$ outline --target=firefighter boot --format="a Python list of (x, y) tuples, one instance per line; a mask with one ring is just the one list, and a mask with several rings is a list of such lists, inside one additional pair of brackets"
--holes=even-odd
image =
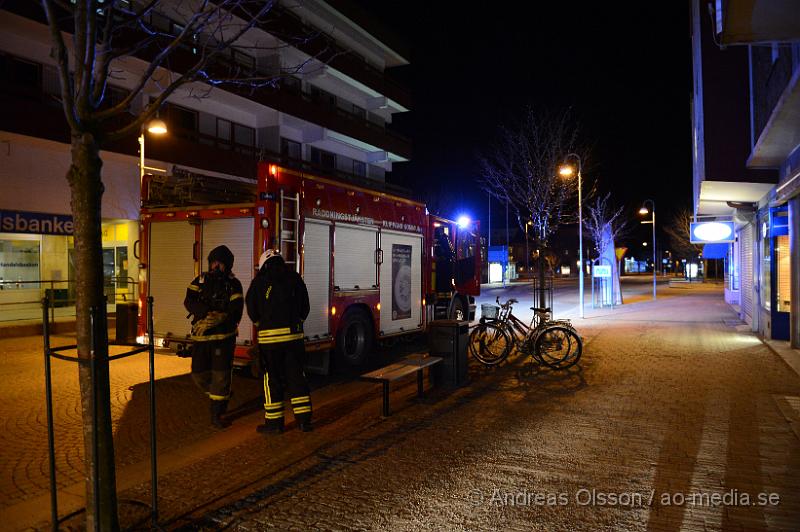
[(275, 434), (281, 434), (284, 429), (284, 424), (282, 418), (280, 421), (274, 420), (265, 420), (264, 424), (257, 426), (256, 431), (260, 434), (268, 435)]
[(215, 428), (224, 429), (231, 425), (230, 421), (227, 420), (222, 417), (227, 409), (228, 400), (212, 400), (210, 405), (211, 423)]

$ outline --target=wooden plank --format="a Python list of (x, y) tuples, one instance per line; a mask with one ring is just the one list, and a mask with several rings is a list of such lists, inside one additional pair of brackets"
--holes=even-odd
[(361, 376), (361, 379), (367, 380), (384, 381), (393, 381), (421, 370), (422, 368), (414, 365), (400, 364), (396, 364)]
[(421, 369), (427, 367), (431, 366), (442, 361), (444, 359), (441, 357), (435, 357), (431, 356), (421, 357), (411, 357), (407, 357), (401, 361), (406, 365), (417, 367)]

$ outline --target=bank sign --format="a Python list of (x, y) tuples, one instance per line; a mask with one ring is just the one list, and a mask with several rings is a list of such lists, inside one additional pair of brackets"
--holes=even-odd
[(723, 222), (717, 221), (711, 222), (692, 222), (690, 225), (690, 242), (694, 244), (719, 243), (725, 243), (734, 242), (735, 238), (734, 229), (734, 223), (730, 221)]
[(0, 232), (13, 233), (43, 234), (69, 236), (73, 234), (73, 216), (52, 214), (46, 213), (0, 210)]

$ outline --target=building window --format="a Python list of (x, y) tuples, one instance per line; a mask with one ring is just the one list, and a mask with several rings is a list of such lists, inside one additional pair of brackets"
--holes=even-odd
[(181, 107), (173, 105), (170, 105), (167, 110), (169, 125), (174, 127), (178, 130), (182, 130), (185, 132), (196, 132), (198, 127), (198, 121), (197, 112)]
[(353, 160), (353, 174), (362, 177), (366, 177), (366, 163), (359, 161)]
[(255, 130), (252, 128), (238, 124), (234, 124), (234, 142), (239, 145), (250, 147), (253, 147), (255, 144)]
[(217, 118), (217, 128), (216, 137), (224, 143), (231, 143), (231, 122), (225, 119)]
[(325, 105), (336, 106), (336, 97), (332, 94), (313, 85), (309, 85), (309, 93), (314, 100)]
[(290, 90), (294, 92), (301, 92), (302, 88), (302, 83), (300, 79), (293, 76), (288, 76), (280, 79), (280, 85), (284, 88)]
[(336, 170), (336, 155), (332, 153), (312, 147), (310, 149), (310, 158), (312, 164), (327, 170)]
[(364, 108), (354, 105), (352, 107), (352, 111), (355, 116), (363, 120), (366, 120), (366, 111)]
[(300, 160), (302, 156), (301, 153), (301, 143), (293, 141), (285, 138), (281, 138), (281, 155), (286, 158), (296, 160)]

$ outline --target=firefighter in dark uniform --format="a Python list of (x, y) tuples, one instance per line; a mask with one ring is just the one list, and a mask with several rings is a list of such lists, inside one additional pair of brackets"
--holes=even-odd
[(278, 250), (269, 249), (262, 254), (259, 261), (259, 271), (248, 289), (246, 300), (248, 314), (258, 330), (258, 348), (261, 366), (264, 373), (265, 411), (265, 423), (257, 428), (259, 433), (279, 433), (284, 430), (284, 405), (291, 405), (299, 430), (306, 432), (310, 431), (312, 411), (309, 388), (303, 369), (306, 358), (304, 344), (303, 323), (309, 312), (309, 300), (306, 286), (300, 275), (287, 267)]
[(191, 373), (194, 381), (210, 399), (211, 424), (218, 428), (225, 428), (231, 423), (223, 418), (226, 412), (231, 392), (232, 369), (238, 322), (242, 317), (244, 302), (242, 285), (232, 272), (234, 255), (225, 245), (214, 248), (208, 255), (208, 271), (195, 278), (187, 288), (184, 305), (192, 317), (192, 336), (193, 344)]

